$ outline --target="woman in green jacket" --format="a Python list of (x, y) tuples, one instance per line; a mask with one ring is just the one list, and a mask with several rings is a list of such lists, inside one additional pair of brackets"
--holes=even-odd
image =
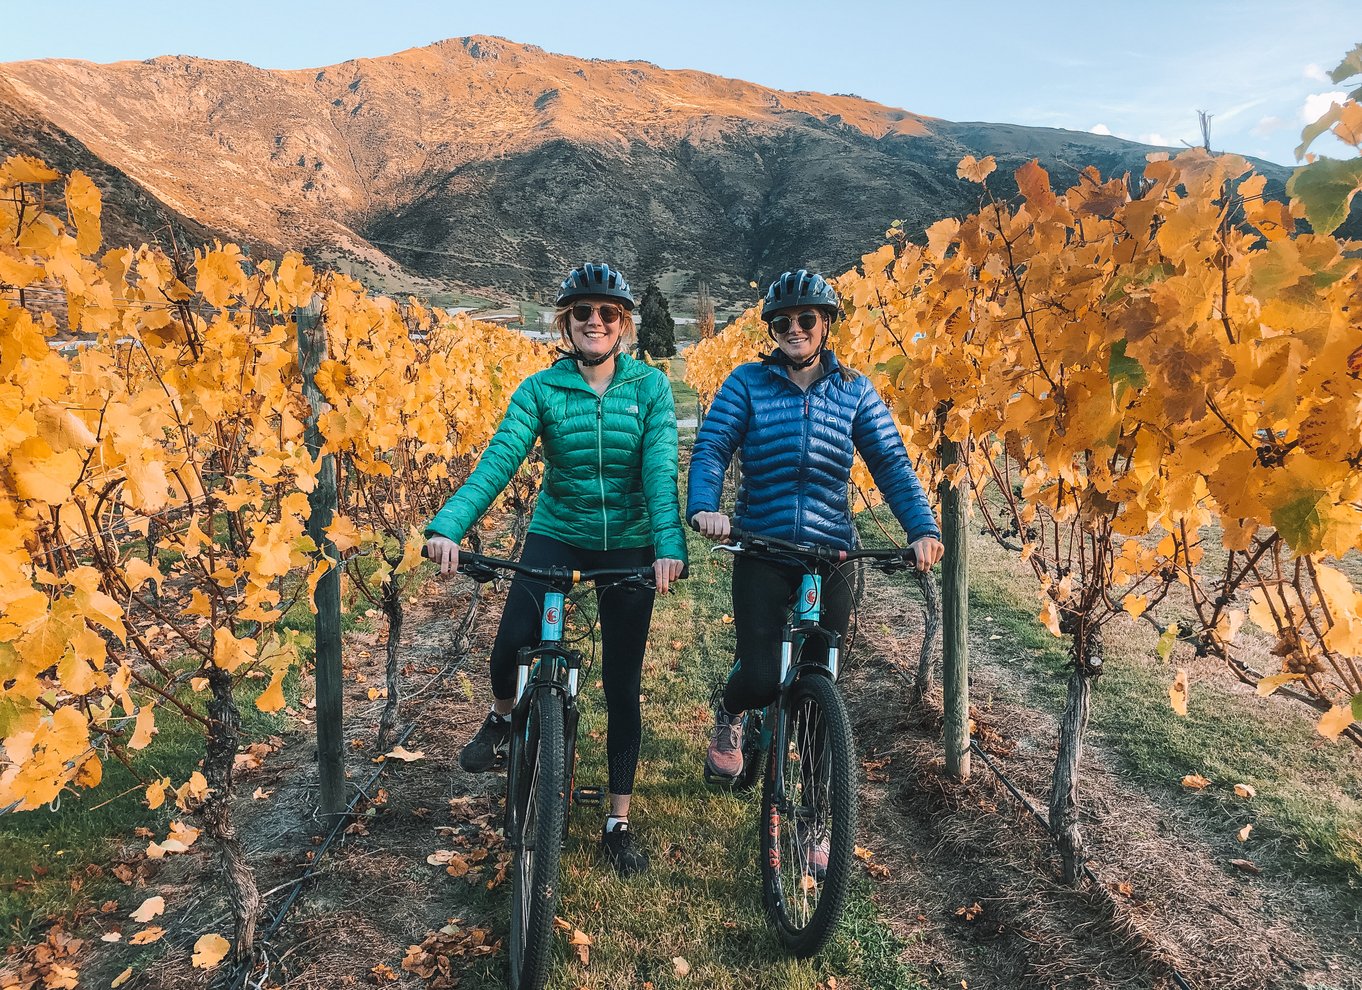
[[(551, 367), (528, 378), (514, 394), (500, 426), (471, 475), (427, 526), (427, 553), (447, 576), (458, 568), (458, 542), (498, 496), (538, 440), (542, 441), (545, 465), (543, 481), (520, 560), (532, 566), (586, 569), (653, 565), (658, 592), (665, 593), (682, 572), (687, 555), (677, 498), (677, 434), (672, 394), (665, 374), (621, 353), (622, 342), (633, 332), (633, 299), (624, 275), (604, 264), (586, 264), (572, 270), (559, 288), (555, 323), (567, 348)], [(647, 854), (633, 846), (627, 819), (641, 739), (640, 684), (642, 663), (653, 605), (654, 593), (615, 587), (597, 592), (602, 642), (602, 681), (607, 705), (610, 806), (601, 841), (605, 855), (623, 876), (648, 869)], [(481, 727), (460, 753), (460, 765), (469, 772), (487, 772), (508, 745), (518, 649), (538, 641), (544, 586), (518, 575), (512, 582), (491, 656), (492, 707)]]

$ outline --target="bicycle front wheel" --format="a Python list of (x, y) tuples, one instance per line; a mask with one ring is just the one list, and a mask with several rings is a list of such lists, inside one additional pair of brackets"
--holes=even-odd
[(509, 939), (509, 985), (512, 990), (542, 990), (547, 979), (563, 837), (565, 785), (563, 699), (552, 691), (538, 691), (531, 699), (523, 728), (513, 736), (509, 758), (507, 799), (510, 803), (507, 838), (513, 853), (511, 925)]
[(857, 795), (853, 774), (853, 744), (849, 720), (840, 694), (831, 679), (817, 675), (798, 678), (781, 705), (777, 717), (783, 721), (786, 736), (783, 751), (773, 742), (763, 786), (761, 832), (761, 864), (764, 902), (770, 920), (788, 951), (797, 957), (810, 957), (823, 948), (837, 927), (845, 907), (855, 836)]

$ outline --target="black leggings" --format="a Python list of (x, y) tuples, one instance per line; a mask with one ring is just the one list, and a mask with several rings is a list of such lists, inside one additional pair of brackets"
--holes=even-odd
[[(615, 587), (596, 592), (602, 648), (601, 673), (608, 717), (607, 750), (610, 793), (631, 795), (641, 742), (640, 681), (643, 660), (655, 596), (652, 590)], [(495, 698), (506, 699), (514, 697), (518, 649), (540, 642), (543, 596), (550, 588), (532, 579), (516, 574), (511, 584), (490, 659), (491, 681)], [(527, 566), (542, 567), (560, 566), (578, 570), (648, 566), (655, 561), (653, 547), (601, 551), (585, 550), (540, 534), (527, 535), (520, 561)]]
[[(748, 556), (738, 556), (734, 562), (732, 581), (733, 616), (736, 633), (736, 668), (730, 675), (723, 696), (723, 707), (731, 714), (764, 707), (776, 699), (779, 686), (779, 665), (782, 636), (805, 569), (798, 565), (779, 565)], [(849, 625), (855, 569), (855, 563), (845, 563), (823, 577), (821, 625), (845, 635)], [(815, 656), (826, 655), (825, 643), (811, 639), (806, 648)]]

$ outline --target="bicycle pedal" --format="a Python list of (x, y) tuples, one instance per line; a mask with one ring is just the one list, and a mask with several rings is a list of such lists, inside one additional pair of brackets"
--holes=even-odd
[(575, 788), (572, 792), (572, 800), (574, 804), (596, 806), (601, 806), (604, 802), (605, 794), (601, 787), (584, 786)]

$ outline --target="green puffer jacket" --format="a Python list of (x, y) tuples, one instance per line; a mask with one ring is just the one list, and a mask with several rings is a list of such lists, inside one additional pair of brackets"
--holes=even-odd
[(426, 535), (442, 535), (458, 542), (507, 485), (538, 439), (542, 439), (545, 458), (544, 476), (529, 530), (587, 550), (607, 550), (653, 546), (658, 557), (686, 560), (686, 544), (680, 518), (677, 493), (678, 459), (674, 402), (666, 375), (626, 355), (619, 355), (614, 376), (604, 395), (597, 395), (569, 358), (527, 378), (513, 395), (504, 418), (468, 480), (453, 495), (426, 528)]

